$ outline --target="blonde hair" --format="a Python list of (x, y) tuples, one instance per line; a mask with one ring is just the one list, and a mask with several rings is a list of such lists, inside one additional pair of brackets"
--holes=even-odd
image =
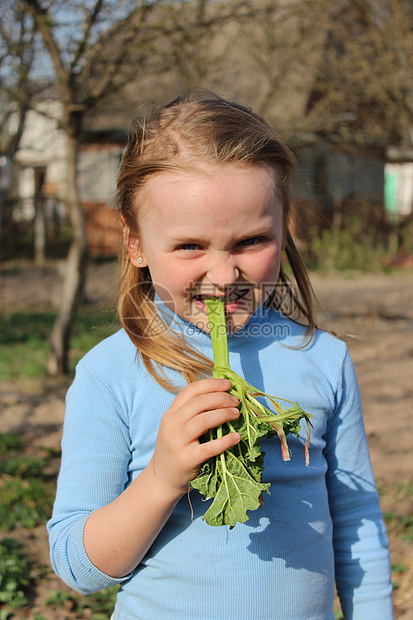
[[(139, 211), (145, 206), (139, 201), (141, 188), (150, 177), (163, 171), (180, 170), (199, 164), (239, 164), (268, 166), (277, 172), (277, 189), (282, 199), (285, 246), (285, 257), (290, 265), (296, 284), (288, 278), (281, 264), (278, 283), (265, 304), (306, 325), (306, 336), (311, 338), (316, 328), (312, 303), (312, 290), (305, 267), (294, 242), (291, 232), (291, 197), (288, 183), (296, 164), (294, 155), (281, 137), (261, 115), (246, 107), (207, 91), (193, 91), (162, 107), (157, 108), (144, 120), (134, 120), (133, 131), (122, 157), (117, 186), (117, 208), (126, 230), (139, 238)], [(176, 392), (176, 388), (166, 376), (165, 366), (180, 372), (188, 383), (212, 374), (212, 362), (188, 344), (183, 338), (166, 325), (154, 302), (154, 289), (149, 269), (136, 267), (130, 263), (126, 239), (122, 253), (122, 269), (118, 311), (121, 323), (136, 347), (148, 372), (166, 389)], [(282, 307), (287, 296), (291, 303), (288, 308)]]

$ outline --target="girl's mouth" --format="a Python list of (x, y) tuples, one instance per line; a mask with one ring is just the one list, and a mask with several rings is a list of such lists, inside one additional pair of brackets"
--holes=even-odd
[(200, 308), (206, 313), (207, 311), (205, 301), (206, 298), (211, 297), (222, 297), (224, 301), (225, 309), (227, 314), (231, 314), (238, 310), (241, 306), (245, 306), (247, 300), (247, 296), (250, 291), (250, 288), (244, 288), (239, 290), (228, 295), (224, 295), (220, 296), (218, 295), (204, 294), (206, 295), (199, 294), (193, 295), (193, 299), (196, 305)]

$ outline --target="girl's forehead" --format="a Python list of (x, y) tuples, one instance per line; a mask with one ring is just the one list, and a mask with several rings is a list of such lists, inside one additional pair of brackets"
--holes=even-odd
[(141, 194), (141, 207), (137, 217), (142, 226), (151, 221), (151, 227), (160, 225), (175, 230), (179, 227), (198, 226), (201, 222), (205, 224), (211, 219), (216, 221), (217, 225), (234, 227), (237, 223), (242, 226), (242, 221), (266, 217), (272, 217), (274, 208), (278, 211), (282, 207), (278, 192), (274, 191), (276, 185), (274, 172), (270, 168), (259, 166), (239, 166), (231, 165), (211, 167), (207, 170), (187, 171), (167, 171), (154, 176), (148, 181)]
[(155, 192), (179, 187), (195, 185), (217, 186), (227, 181), (231, 182), (231, 177), (235, 182), (241, 178), (244, 183), (260, 183), (264, 182), (266, 186), (272, 189), (276, 189), (278, 177), (277, 171), (273, 167), (263, 164), (262, 165), (247, 163), (224, 163), (208, 164), (185, 162), (184, 166), (174, 169), (161, 171), (149, 177), (142, 187), (141, 192), (144, 199)]

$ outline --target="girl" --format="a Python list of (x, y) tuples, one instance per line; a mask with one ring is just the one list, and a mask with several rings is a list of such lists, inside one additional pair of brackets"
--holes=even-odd
[[(79, 364), (68, 395), (62, 447), (63, 453), (54, 512), (49, 525), (52, 564), (58, 575), (76, 591), (89, 593), (120, 583), (114, 618), (210, 620), (226, 619), (332, 620), (335, 582), (345, 618), (381, 620), (392, 618), (389, 550), (365, 438), (357, 380), (344, 343), (316, 329), (311, 302), (311, 286), (291, 235), (289, 181), (295, 162), (290, 150), (264, 119), (253, 111), (209, 93), (196, 93), (179, 99), (153, 113), (145, 123), (138, 124), (123, 156), (118, 183), (118, 203), (125, 239), (119, 309), (122, 329), (93, 349)], [(204, 297), (223, 297), (227, 316), (231, 367), (262, 391), (296, 402), (314, 416), (310, 450), (310, 468), (304, 465), (305, 432), (289, 440), (294, 459), (283, 463), (278, 439), (263, 440), (266, 455), (263, 482), (271, 482), (271, 494), (262, 508), (250, 513), (249, 520), (230, 531), (227, 527), (210, 527), (201, 519), (209, 504), (194, 490), (188, 502), (188, 485), (204, 461), (236, 445), (240, 438), (235, 432), (210, 442), (198, 441), (206, 431), (238, 417), (238, 401), (228, 393), (229, 382), (211, 377), (212, 353)], [(297, 286), (289, 285), (281, 258), (289, 261)]]

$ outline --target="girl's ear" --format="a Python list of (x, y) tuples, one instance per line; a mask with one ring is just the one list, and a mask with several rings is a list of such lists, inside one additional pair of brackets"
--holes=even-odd
[(137, 236), (131, 232), (130, 228), (126, 224), (122, 217), (121, 221), (123, 232), (123, 238), (125, 246), (128, 252), (129, 258), (132, 265), (139, 268), (148, 266), (147, 265), (143, 252), (141, 250), (139, 240)]

